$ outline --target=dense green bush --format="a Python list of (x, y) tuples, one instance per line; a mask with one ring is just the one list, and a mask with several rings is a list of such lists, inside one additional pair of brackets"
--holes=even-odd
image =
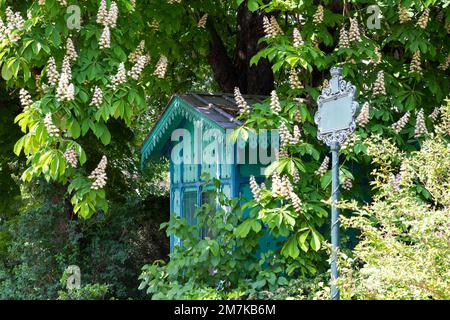
[(346, 298), (367, 299), (450, 299), (449, 273), (450, 259), (450, 148), (450, 103), (442, 107), (442, 121), (433, 135), (422, 143), (420, 150), (408, 154), (399, 149), (393, 141), (375, 137), (367, 142), (370, 153), (377, 168), (373, 173), (374, 178), (373, 185), (378, 191), (373, 202), (355, 210), (355, 215), (345, 221), (346, 225), (361, 230), (360, 242), (346, 260), (342, 259), (342, 277), (340, 285)]
[[(109, 214), (98, 213), (94, 218), (89, 220), (77, 219), (64, 205), (58, 202), (58, 196), (55, 186), (48, 186), (46, 192), (41, 194), (46, 199), (43, 205), (26, 210), (17, 215), (15, 219), (1, 224), (1, 228), (6, 228), (10, 234), (10, 240), (7, 244), (7, 253), (0, 256), (0, 299), (56, 299), (61, 288), (60, 277), (69, 265), (78, 265), (81, 270), (81, 280), (85, 293), (77, 293), (81, 299), (89, 291), (84, 284), (103, 284), (108, 285), (107, 297), (125, 298), (144, 297), (137, 291), (139, 270), (145, 262), (166, 258), (168, 251), (168, 239), (158, 229), (159, 224), (168, 219), (167, 205), (168, 199), (164, 197), (149, 196), (144, 200), (129, 199), (127, 203), (113, 205)], [(70, 294), (66, 298), (76, 297)]]

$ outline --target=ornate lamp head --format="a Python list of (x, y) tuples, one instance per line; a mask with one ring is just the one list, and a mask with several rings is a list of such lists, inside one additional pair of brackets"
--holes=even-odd
[(355, 101), (356, 89), (350, 82), (344, 81), (342, 75), (342, 68), (334, 67), (329, 70), (332, 76), (329, 87), (323, 88), (321, 95), (317, 98), (318, 110), (315, 115), (315, 122), (318, 126), (318, 139), (325, 142), (329, 146), (342, 144), (350, 134), (354, 132), (356, 126), (355, 117), (360, 105)]

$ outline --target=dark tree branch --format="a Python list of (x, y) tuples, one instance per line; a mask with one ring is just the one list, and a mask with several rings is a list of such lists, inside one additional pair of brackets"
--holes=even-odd
[(223, 92), (231, 93), (238, 84), (236, 69), (228, 55), (226, 49), (211, 20), (212, 19), (208, 19), (207, 26), (210, 33), (211, 37), (209, 48), (208, 61), (212, 69), (214, 74), (214, 78)]
[(236, 58), (236, 64), (239, 76), (239, 86), (242, 93), (252, 94), (267, 95), (274, 89), (274, 78), (270, 63), (265, 59), (261, 59), (257, 65), (250, 66), (250, 61), (253, 56), (265, 46), (257, 42), (265, 35), (263, 27), (263, 21), (264, 13), (259, 11), (253, 13), (249, 11), (245, 2), (238, 8), (237, 21), (237, 35)]

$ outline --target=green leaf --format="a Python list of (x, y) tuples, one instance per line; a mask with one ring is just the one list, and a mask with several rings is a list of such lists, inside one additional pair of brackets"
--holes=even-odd
[(256, 12), (254, 11), (258, 10), (259, 6), (258, 2), (255, 0), (248, 0), (248, 9), (252, 12)]
[(80, 125), (79, 125), (77, 120), (73, 119), (70, 129), (70, 133), (73, 139), (76, 139), (80, 137), (81, 131)]
[(2, 71), (1, 73), (4, 80), (8, 81), (9, 80), (12, 78), (13, 74), (12, 70), (8, 67), (6, 63), (4, 65), (3, 63)]
[(16, 155), (19, 156), (24, 145), (25, 141), (25, 138), (28, 136), (23, 136), (15, 143), (14, 148), (13, 150)]
[(219, 245), (216, 240), (211, 240), (210, 245), (210, 250), (211, 252), (214, 256), (218, 256), (219, 254), (220, 249)]
[(298, 238), (298, 243), (301, 249), (305, 252), (307, 252), (309, 250), (309, 246), (306, 240), (310, 232), (310, 230), (306, 230), (306, 231), (300, 234)]
[(320, 249), (321, 245), (320, 235), (318, 233), (315, 229), (312, 229), (312, 238), (310, 242), (311, 248), (316, 251), (318, 251)]
[(102, 142), (104, 145), (108, 145), (110, 143), (111, 139), (111, 135), (108, 129), (106, 128), (104, 129), (106, 129), (103, 133), (100, 138)]
[(253, 232), (254, 230), (256, 233), (260, 231), (262, 227), (260, 222), (256, 220), (255, 219), (252, 225)]
[(296, 258), (297, 258), (300, 252), (298, 248), (297, 242), (294, 236), (291, 236), (283, 246), (281, 250), (281, 253), (285, 256), (289, 256), (295, 259)]

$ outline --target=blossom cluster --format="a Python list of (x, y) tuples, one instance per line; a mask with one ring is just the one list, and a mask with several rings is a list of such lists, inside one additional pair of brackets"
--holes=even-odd
[(361, 111), (356, 120), (357, 123), (362, 127), (364, 127), (369, 121), (369, 106), (368, 102), (365, 102), (362, 107)]
[(297, 73), (295, 69), (291, 69), (290, 71), (289, 80), (291, 88), (291, 89), (295, 90), (296, 89), (302, 89), (303, 87), (302, 83), (300, 81)]
[(58, 137), (60, 132), (58, 128), (54, 125), (52, 118), (52, 114), (51, 113), (47, 113), (44, 118), (44, 125), (46, 129), (49, 136), (52, 137)]
[(25, 22), (19, 12), (13, 12), (10, 7), (7, 7), (5, 11), (6, 17), (6, 25), (0, 17), (0, 41), (7, 39), (12, 42), (16, 42), (21, 39), (20, 31), (24, 30), (24, 24)]
[(208, 14), (204, 14), (200, 19), (198, 22), (198, 25), (196, 25), (200, 28), (203, 28), (203, 30), (206, 26), (207, 21), (208, 17)]
[(71, 61), (75, 61), (78, 57), (78, 55), (75, 49), (73, 42), (71, 38), (68, 38), (66, 44), (66, 54)]
[(91, 172), (90, 176), (89, 174), (89, 179), (93, 179), (94, 181), (92, 184), (91, 189), (96, 190), (103, 188), (106, 184), (107, 180), (106, 170), (107, 162), (107, 157), (104, 155), (95, 170)]
[(427, 27), (429, 16), (430, 11), (429, 8), (426, 8), (423, 12), (422, 14), (418, 20), (416, 25), (421, 28), (424, 29)]
[(30, 106), (33, 102), (30, 95), (27, 90), (26, 90), (22, 88), (19, 92), (19, 97), (21, 105), (24, 107), (23, 111), (26, 112), (29, 108)]
[(323, 176), (328, 170), (330, 159), (328, 156), (326, 156), (320, 166), (315, 172), (316, 175), (319, 176)]
[(125, 68), (124, 63), (120, 63), (118, 69), (117, 73), (111, 78), (111, 83), (107, 85), (109, 87), (113, 89), (114, 91), (117, 87), (117, 86), (126, 82), (126, 73), (127, 73)]
[(418, 50), (417, 49), (413, 55), (410, 66), (410, 72), (413, 73), (418, 73), (420, 74), (422, 70), (421, 66), (420, 51)]
[(372, 90), (374, 95), (386, 95), (384, 80), (384, 73), (381, 69), (377, 74), (377, 78), (373, 85), (373, 86)]
[(263, 28), (265, 33), (268, 38), (273, 38), (277, 36), (278, 35), (283, 34), (283, 32), (276, 19), (274, 16), (271, 16), (270, 19), (266, 16), (264, 16), (263, 19)]
[(96, 22), (100, 24), (104, 27), (99, 40), (99, 45), (100, 49), (110, 48), (110, 28), (115, 28), (116, 26), (118, 16), (119, 12), (117, 4), (113, 1), (111, 2), (109, 10), (107, 8), (106, 0), (102, 0), (97, 14)]
[(68, 148), (64, 153), (64, 157), (66, 161), (71, 167), (76, 168), (78, 164), (77, 154), (74, 148)]
[(97, 86), (95, 86), (93, 95), (92, 99), (90, 103), (90, 106), (94, 106), (99, 107), (103, 102), (103, 93), (101, 89)]
[(411, 20), (411, 18), (406, 8), (401, 4), (399, 4), (398, 7), (399, 16), (399, 20), (401, 24), (405, 23)]
[(408, 122), (410, 117), (410, 113), (409, 111), (405, 113), (397, 122), (392, 125), (392, 127), (397, 134), (403, 129)]
[(348, 34), (344, 26), (340, 29), (340, 31), (338, 47), (341, 48), (349, 48), (349, 39)]
[(168, 60), (166, 56), (162, 55), (161, 55), (159, 60), (157, 63), (156, 68), (153, 74), (157, 77), (161, 79), (163, 79), (165, 76), (167, 69), (168, 64)]
[(356, 18), (350, 18), (350, 27), (348, 37), (350, 42), (360, 42), (361, 40), (361, 38), (358, 23)]
[[(61, 102), (68, 101), (73, 101), (75, 98), (75, 90), (74, 86), (71, 82), (72, 78), (71, 66), (70, 65), (70, 60), (68, 56), (65, 56), (63, 61), (61, 74), (59, 75), (59, 79), (58, 86), (56, 92), (56, 96), (57, 100)], [(50, 81), (50, 75), (49, 78)]]
[(304, 42), (301, 35), (300, 30), (299, 32), (298, 28), (294, 28), (293, 33), (293, 46), (295, 47), (299, 47), (304, 44)]
[(281, 113), (281, 105), (277, 94), (275, 90), (274, 89), (271, 93), (271, 99), (270, 106), (273, 113), (278, 114), (280, 111)]
[(145, 40), (141, 40), (139, 44), (136, 48), (135, 51), (131, 52), (128, 56), (129, 61), (133, 63), (136, 63), (139, 57), (142, 57), (140, 56), (144, 55), (145, 45)]
[(318, 5), (317, 9), (313, 17), (313, 23), (316, 24), (321, 24), (323, 22), (324, 16), (324, 7), (322, 5)]
[(237, 105), (239, 109), (240, 114), (245, 114), (250, 112), (250, 108), (248, 104), (243, 97), (238, 87), (235, 87), (234, 92), (234, 98)]
[(279, 197), (284, 198), (291, 201), (292, 205), (296, 212), (301, 212), (302, 208), (302, 204), (300, 199), (296, 193), (294, 192), (293, 187), (288, 177), (284, 175), (284, 176), (280, 177), (278, 173), (275, 172), (272, 176), (272, 186), (271, 191), (273, 197)]
[(415, 137), (417, 138), (427, 134), (428, 133), (425, 122), (424, 113), (423, 109), (420, 109), (418, 113), (417, 111), (416, 121), (415, 132)]
[(131, 70), (128, 71), (128, 76), (135, 80), (138, 80), (140, 75), (142, 71), (148, 63), (150, 59), (148, 55), (143, 55), (139, 57), (138, 58), (136, 62), (133, 66)]

